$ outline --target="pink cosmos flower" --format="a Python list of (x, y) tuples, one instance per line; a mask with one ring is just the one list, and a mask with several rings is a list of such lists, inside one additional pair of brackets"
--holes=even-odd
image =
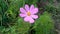
[(38, 8), (35, 8), (34, 5), (31, 5), (30, 7), (27, 5), (26, 4), (24, 8), (20, 8), (20, 12), (22, 12), (18, 15), (22, 17), (23, 17), (25, 22), (34, 23), (34, 19), (37, 19), (38, 17), (39, 16), (35, 14), (38, 12)]

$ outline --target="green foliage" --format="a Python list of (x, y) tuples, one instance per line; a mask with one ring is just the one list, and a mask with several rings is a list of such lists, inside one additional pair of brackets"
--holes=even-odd
[[(53, 27), (54, 25), (53, 25), (53, 21), (50, 14), (46, 12), (44, 12), (43, 15), (40, 15), (40, 18), (36, 21), (36, 24), (35, 24), (36, 25), (35, 31), (36, 30), (36, 34), (50, 34), (50, 32), (54, 27)], [(37, 24), (37, 25), (36, 25)]]
[[(57, 11), (55, 10), (55, 7), (52, 7), (52, 6), (48, 6), (49, 5), (45, 6), (45, 12), (41, 16), (40, 13), (38, 13), (39, 17), (37, 20), (36, 19), (34, 24), (30, 24), (30, 23), (26, 22), (23, 20), (24, 19), (19, 16), (20, 11), (19, 10), (20, 10), (20, 7), (24, 7), (25, 4), (31, 5), (31, 4), (34, 4), (35, 7), (39, 7), (37, 6), (37, 2), (40, 2), (41, 0), (0, 0), (0, 34), (30, 34), (30, 31), (35, 30), (35, 32), (33, 32), (34, 34), (51, 34), (52, 29), (54, 29), (54, 24), (53, 24), (54, 23), (50, 14), (50, 11), (52, 12), (53, 11), (54, 14), (54, 11)], [(53, 0), (51, 0), (51, 1), (49, 0), (51, 4), (51, 1), (53, 2)], [(46, 2), (46, 0), (43, 0), (44, 2)], [(47, 11), (49, 11), (47, 12)], [(48, 12), (49, 12), (49, 13)]]

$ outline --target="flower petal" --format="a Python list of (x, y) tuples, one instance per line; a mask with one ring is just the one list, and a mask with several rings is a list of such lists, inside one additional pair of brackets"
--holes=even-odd
[(31, 14), (36, 14), (38, 12), (38, 8), (34, 8), (31, 12), (30, 10)]
[(34, 20), (29, 16), (28, 16), (24, 18), (24, 21), (31, 23), (34, 23)]
[(26, 17), (26, 14), (19, 14), (19, 16), (24, 17)]
[(28, 22), (30, 17), (29, 18), (28, 16), (24, 18), (24, 21)]
[(20, 9), (21, 14), (22, 13), (26, 13), (25, 9), (21, 8)]
[(29, 7), (30, 6), (26, 5), (25, 6), (26, 11), (29, 11)]
[(31, 16), (33, 19), (37, 19), (38, 17), (38, 15), (31, 15)]
[(29, 22), (31, 23), (34, 23), (34, 21), (31, 17)]
[(30, 10), (30, 11), (34, 9), (34, 5), (31, 5)]

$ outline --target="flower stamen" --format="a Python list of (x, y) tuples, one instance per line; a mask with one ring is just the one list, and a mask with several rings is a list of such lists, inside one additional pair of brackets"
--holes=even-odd
[(28, 11), (27, 14), (29, 17), (31, 15), (30, 11)]

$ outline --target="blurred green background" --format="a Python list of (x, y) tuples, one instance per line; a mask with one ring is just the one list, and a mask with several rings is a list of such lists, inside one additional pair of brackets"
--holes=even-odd
[[(0, 34), (55, 34), (59, 34), (59, 32), (58, 29), (59, 31), (58, 25), (59, 27), (58, 22), (60, 25), (59, 21), (60, 23), (60, 0), (0, 0)], [(25, 4), (32, 5), (33, 3), (34, 6), (39, 8), (39, 12), (38, 14), (39, 18), (37, 20), (36, 19), (34, 24), (27, 23), (29, 22), (24, 22), (23, 17), (22, 19), (19, 15), (20, 11), (19, 13), (20, 7), (24, 7)], [(58, 33), (57, 33), (57, 32), (58, 32)]]

